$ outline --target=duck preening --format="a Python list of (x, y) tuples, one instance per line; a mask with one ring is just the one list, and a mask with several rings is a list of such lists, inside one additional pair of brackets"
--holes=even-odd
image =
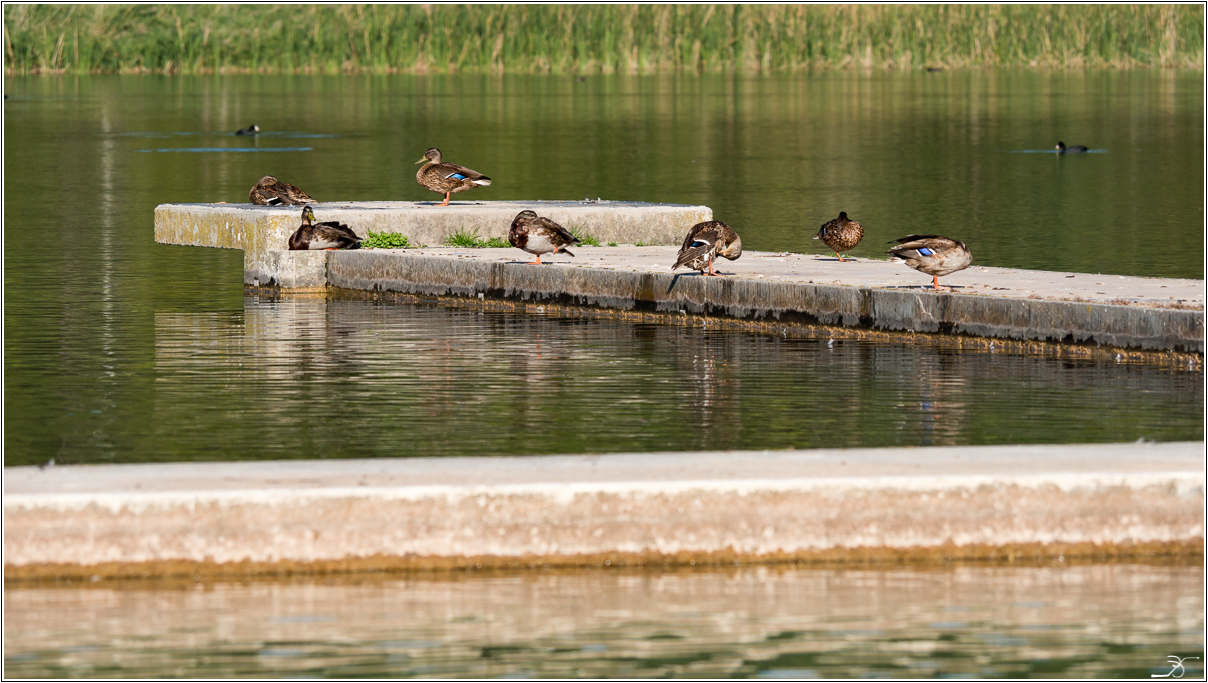
[(444, 200), (441, 206), (448, 206), (450, 195), (480, 186), (490, 186), (491, 179), (476, 171), (456, 164), (442, 163), (442, 154), (438, 148), (429, 148), (417, 164), (424, 164), (417, 173), (417, 180), (420, 185), (432, 191), (444, 194)]
[(821, 226), (818, 232), (812, 239), (820, 239), (835, 252), (840, 262), (846, 262), (841, 253), (854, 248), (861, 240), (863, 236), (863, 229), (860, 223), (849, 219), (846, 212), (840, 212), (838, 218), (828, 221)]
[(541, 265), (540, 255), (547, 253), (562, 253), (572, 257), (575, 255), (567, 250), (566, 246), (579, 243), (579, 239), (557, 223), (547, 218), (539, 217), (533, 210), (524, 210), (514, 218), (508, 236), (509, 242), (514, 246), (535, 255), (536, 259), (531, 265)]
[(695, 225), (691, 228), (685, 238), (672, 269), (684, 266), (712, 276), (718, 275), (713, 266), (716, 256), (720, 255), (730, 260), (736, 260), (742, 255), (742, 240), (733, 229), (722, 221), (706, 221)]
[(288, 244), (290, 250), (321, 250), (354, 249), (359, 248), (362, 238), (358, 237), (347, 225), (334, 221), (314, 223), (314, 214), (312, 209), (308, 204), (302, 211), (302, 223), (289, 239)]
[(272, 176), (264, 176), (250, 189), (249, 198), (253, 204), (274, 206), (283, 205), (301, 205), (316, 202), (313, 198), (296, 186), (278, 180)]
[(248, 127), (249, 128), (237, 130), (234, 135), (243, 136), (247, 136), (256, 135), (260, 130), (257, 124), (253, 124)]
[(1064, 142), (1059, 141), (1056, 145), (1056, 149), (1059, 154), (1070, 153), (1084, 153), (1088, 151), (1087, 147), (1082, 145), (1066, 146)]
[(951, 288), (941, 288), (938, 283), (938, 278), (966, 268), (971, 264), (972, 256), (970, 251), (963, 242), (938, 235), (910, 235), (896, 240), (898, 244), (887, 252), (892, 258), (901, 259), (911, 268), (933, 276), (933, 285), (937, 291)]

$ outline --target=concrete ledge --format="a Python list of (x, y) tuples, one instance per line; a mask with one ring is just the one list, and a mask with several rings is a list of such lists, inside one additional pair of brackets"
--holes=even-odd
[(1204, 443), (1060, 445), (754, 452), (661, 453), (632, 455), (211, 463), (5, 468), (5, 576), (42, 566), (190, 562), (333, 562), (370, 558), (381, 564), (437, 564), (460, 557), (559, 558), (617, 553), (652, 558), (721, 552), (745, 562), (846, 549), (904, 549), (1049, 544), (1203, 544)]

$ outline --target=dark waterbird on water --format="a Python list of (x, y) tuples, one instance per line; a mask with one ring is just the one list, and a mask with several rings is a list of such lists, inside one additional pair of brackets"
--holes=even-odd
[(322, 250), (355, 249), (359, 248), (362, 239), (353, 232), (349, 226), (335, 221), (331, 221), (312, 224), (314, 217), (312, 208), (308, 204), (302, 211), (302, 224), (291, 236), (288, 241), (289, 250)]
[(248, 127), (249, 128), (237, 130), (234, 135), (243, 136), (249, 136), (256, 135), (260, 130), (257, 124), (253, 124)]
[(317, 201), (296, 186), (280, 181), (272, 176), (264, 176), (249, 190), (249, 197), (252, 203), (258, 205), (276, 206), (281, 205), (303, 205)]
[(936, 291), (951, 289), (941, 288), (938, 283), (938, 278), (966, 268), (971, 264), (972, 254), (963, 242), (936, 235), (911, 235), (895, 240), (899, 244), (887, 252), (892, 258), (901, 259), (911, 268), (933, 276), (933, 284)]
[(488, 186), (492, 183), (490, 178), (474, 170), (451, 163), (442, 163), (442, 154), (438, 148), (429, 148), (416, 164), (425, 164), (417, 173), (417, 182), (425, 188), (444, 195), (444, 202), (439, 206), (448, 206), (450, 194), (464, 191), (480, 186)]
[(564, 247), (579, 243), (579, 239), (557, 223), (547, 218), (539, 217), (533, 210), (524, 210), (515, 217), (508, 234), (509, 242), (514, 246), (535, 255), (536, 259), (531, 265), (541, 265), (540, 255), (547, 253), (562, 253), (572, 257), (575, 256)]
[(1059, 154), (1070, 153), (1084, 153), (1088, 151), (1087, 147), (1082, 145), (1066, 146), (1064, 142), (1059, 141), (1056, 145), (1056, 148)]
[(674, 270), (681, 266), (700, 271), (704, 275), (718, 276), (713, 266), (715, 258), (719, 255), (731, 260), (736, 260), (742, 255), (742, 240), (733, 229), (722, 221), (706, 221), (694, 225), (689, 231), (677, 255), (677, 259), (671, 269)]
[(849, 219), (846, 212), (840, 212), (838, 218), (833, 219), (822, 225), (813, 239), (820, 239), (835, 252), (840, 262), (848, 261), (842, 257), (841, 252), (853, 249), (861, 240), (863, 236), (863, 229), (860, 223)]

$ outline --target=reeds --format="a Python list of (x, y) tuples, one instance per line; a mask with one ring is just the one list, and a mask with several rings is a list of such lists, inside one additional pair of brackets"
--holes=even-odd
[(242, 72), (306, 73), (352, 71), (389, 72), (651, 73), (675, 71), (794, 71), (841, 68), (1126, 68), (1203, 66), (1204, 10), (1201, 5), (492, 5), (11, 5), (4, 7), (5, 73), (70, 72), (148, 72), (181, 73)]

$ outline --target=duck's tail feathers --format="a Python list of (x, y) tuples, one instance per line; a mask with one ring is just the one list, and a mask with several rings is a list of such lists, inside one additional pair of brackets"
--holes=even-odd
[(490, 178), (485, 177), (479, 178), (472, 180), (477, 185), (484, 186), (488, 186), (492, 184)]
[(707, 244), (692, 247), (682, 252), (678, 257), (675, 263), (672, 267), (672, 270), (690, 263), (703, 256), (707, 256), (711, 250), (712, 245)]
[(574, 254), (564, 247), (558, 249), (557, 253), (564, 254), (565, 254), (572, 257), (576, 256)]
[(266, 201), (266, 205), (273, 206), (277, 206), (283, 204), (282, 200), (278, 197), (271, 197)]

